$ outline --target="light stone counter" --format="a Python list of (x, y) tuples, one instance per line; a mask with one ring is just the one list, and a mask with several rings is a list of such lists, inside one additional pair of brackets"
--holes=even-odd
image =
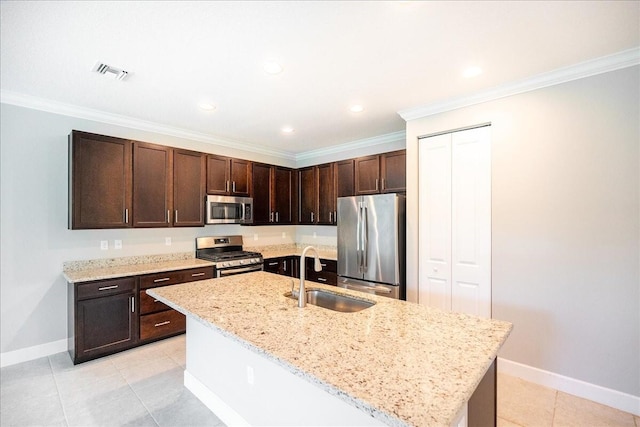
[(340, 313), (308, 304), (305, 308), (298, 308), (295, 301), (282, 295), (291, 289), (291, 278), (263, 272), (245, 274), (147, 290), (152, 296), (248, 349), (266, 358), (387, 424), (425, 426), (450, 425), (469, 399), (511, 331), (513, 325), (503, 321), (482, 319), (462, 314), (446, 313), (420, 305), (309, 282), (306, 287), (321, 288), (375, 301), (376, 305), (356, 313)]
[(213, 266), (214, 264), (210, 262), (194, 258), (193, 252), (185, 253), (128, 257), (82, 261), (77, 261), (65, 262), (63, 266), (63, 275), (68, 283), (78, 283), (90, 281), (107, 279), (186, 269)]
[[(250, 247), (252, 246), (245, 245), (243, 249), (250, 251), (260, 252), (264, 259), (291, 256), (300, 256), (305, 247), (310, 245), (304, 244), (285, 244), (281, 245), (263, 246)], [(312, 245), (318, 252), (320, 258), (337, 261), (337, 248), (333, 246)]]

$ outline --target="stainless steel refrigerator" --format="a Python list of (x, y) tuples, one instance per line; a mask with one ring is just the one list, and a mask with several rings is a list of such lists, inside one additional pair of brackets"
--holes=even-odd
[(398, 299), (406, 299), (405, 280), (405, 195), (393, 194), (345, 197), (338, 198), (337, 217), (338, 286), (351, 289)]

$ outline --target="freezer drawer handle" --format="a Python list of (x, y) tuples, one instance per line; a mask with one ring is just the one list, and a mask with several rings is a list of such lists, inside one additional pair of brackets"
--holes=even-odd
[(348, 283), (344, 283), (344, 286), (348, 289), (365, 291), (366, 292), (387, 293), (387, 294), (392, 292), (388, 289), (383, 287), (377, 286), (369, 286), (359, 285)]

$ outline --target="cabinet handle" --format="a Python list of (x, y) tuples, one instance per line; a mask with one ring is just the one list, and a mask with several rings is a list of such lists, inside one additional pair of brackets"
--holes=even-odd
[(269, 222), (274, 222), (274, 212), (271, 212), (270, 215)]
[(159, 300), (155, 299), (152, 301), (155, 303), (159, 302)]
[(192, 277), (196, 277), (205, 275), (205, 273), (203, 272), (199, 273), (194, 273), (193, 272)]
[(124, 214), (125, 218), (124, 220), (125, 224), (128, 224), (129, 220), (129, 216), (128, 209), (127, 207)]
[(327, 264), (325, 263), (323, 264), (322, 262), (321, 265), (322, 267), (326, 267)]
[(174, 219), (175, 223), (178, 223), (178, 210), (175, 210), (174, 213)]
[(113, 285), (111, 286), (107, 286), (98, 288), (99, 291), (102, 291), (106, 290), (115, 289), (119, 287), (119, 285)]
[(229, 192), (229, 181), (227, 180), (225, 184), (225, 192)]
[(156, 327), (164, 326), (165, 325), (170, 324), (170, 321), (163, 321), (165, 322), (161, 322), (154, 325)]
[(378, 191), (379, 180), (377, 177), (375, 180), (375, 191)]
[(170, 277), (166, 277), (166, 278), (155, 279), (154, 282), (155, 283), (167, 281), (171, 279)]
[(334, 213), (330, 212), (330, 223), (334, 222), (333, 221), (333, 214)]
[(133, 296), (132, 295), (131, 300), (132, 307), (131, 312), (134, 313), (135, 313), (135, 297)]
[(381, 183), (381, 190), (384, 190), (385, 188), (385, 180), (386, 179), (382, 178)]
[(311, 221), (313, 224), (314, 220), (314, 212), (311, 212), (310, 216), (311, 214)]
[(286, 260), (283, 264), (283, 271), (286, 272), (287, 270), (287, 264)]
[(334, 220), (337, 224), (337, 211), (334, 211)]
[(318, 277), (317, 276), (317, 280), (321, 282), (327, 282), (327, 279), (326, 278)]
[(168, 225), (170, 222), (170, 212), (171, 211), (167, 210), (166, 221)]
[(270, 266), (275, 266), (279, 263), (277, 262), (271, 262), (267, 264)]
[(232, 183), (232, 192), (234, 192), (235, 194), (236, 190), (236, 184), (234, 180)]

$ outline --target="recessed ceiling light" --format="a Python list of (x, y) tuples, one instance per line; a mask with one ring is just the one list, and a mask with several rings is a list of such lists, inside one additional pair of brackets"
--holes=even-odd
[(355, 113), (359, 113), (365, 110), (363, 106), (358, 104), (359, 105), (353, 105), (349, 108), (351, 112)]
[(462, 72), (463, 77), (468, 78), (475, 77), (481, 74), (483, 70), (479, 67), (477, 66), (473, 66), (466, 69)]
[(270, 74), (278, 74), (282, 72), (283, 70), (282, 66), (276, 61), (274, 60), (268, 60), (264, 62), (263, 67), (264, 71)]
[(199, 106), (202, 110), (209, 111), (213, 111), (217, 108), (215, 105), (208, 103), (200, 103)]
[(289, 134), (294, 132), (294, 129), (292, 127), (286, 126), (281, 129), (283, 133), (285, 133)]

